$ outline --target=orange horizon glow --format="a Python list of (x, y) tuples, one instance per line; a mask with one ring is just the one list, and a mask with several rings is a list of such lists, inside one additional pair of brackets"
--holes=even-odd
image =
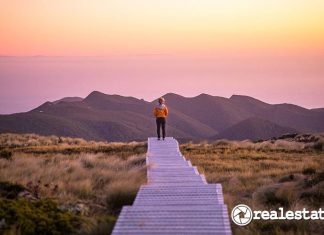
[(189, 97), (204, 93), (218, 96), (229, 97), (233, 94), (241, 94), (251, 96), (270, 103), (293, 103), (309, 108), (324, 107), (324, 18), (324, 0), (318, 0), (142, 0), (2, 0), (0, 6), (0, 114), (27, 111), (48, 100), (52, 101), (67, 96), (79, 96), (84, 97), (92, 91), (97, 90), (109, 94), (118, 94), (151, 100), (170, 91)]
[(61, 56), (94, 56), (146, 54), (199, 55), (238, 54), (324, 54), (324, 1), (320, 0), (307, 1), (303, 0), (276, 0), (270, 1), (248, 0), (244, 1), (194, 0), (157, 0), (153, 1), (143, 0), (94, 0), (90, 1), (82, 0), (56, 1), (34, 0), (25, 1), (21, 0), (13, 0), (0, 2), (1, 15), (0, 28), (0, 55), (30, 56), (34, 55)]

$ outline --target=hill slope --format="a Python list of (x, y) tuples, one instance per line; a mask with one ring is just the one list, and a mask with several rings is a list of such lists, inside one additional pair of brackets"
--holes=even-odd
[(280, 136), (284, 134), (290, 133), (294, 133), (298, 132), (294, 129), (289, 127), (284, 127), (276, 124), (269, 121), (254, 117), (242, 121), (234, 125), (223, 131), (214, 137), (216, 139), (240, 140), (251, 139), (249, 140), (269, 139), (276, 136)]
[[(247, 138), (258, 139), (280, 135), (289, 132), (324, 132), (324, 112), (306, 109), (295, 105), (287, 104), (281, 104), (271, 105), (247, 96), (232, 95), (231, 99), (204, 94), (188, 98), (175, 94), (169, 93), (164, 96), (170, 111), (167, 128), (168, 135), (183, 139), (199, 139), (222, 138), (238, 139)], [(149, 136), (155, 136), (155, 122), (152, 111), (157, 101), (149, 102), (132, 97), (126, 97), (118, 95), (108, 95), (94, 90), (84, 99), (77, 97), (69, 97), (53, 102), (47, 102), (28, 112), (8, 115), (0, 115), (0, 133), (8, 132), (23, 133), (36, 133), (46, 135), (52, 134), (65, 136), (80, 137), (91, 140), (127, 141), (136, 140), (144, 140)]]

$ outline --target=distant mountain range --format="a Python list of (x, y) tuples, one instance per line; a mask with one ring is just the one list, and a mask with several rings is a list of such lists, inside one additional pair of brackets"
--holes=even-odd
[[(192, 140), (211, 139), (234, 139), (238, 140), (247, 139), (255, 140), (262, 139), (267, 139), (289, 133), (310, 132), (324, 132), (324, 109), (308, 109), (292, 104), (269, 104), (248, 96), (234, 95), (230, 98), (226, 98), (204, 94), (189, 98), (168, 92), (165, 96), (170, 112), (167, 129), (168, 135), (181, 139)], [(21, 133), (35, 133), (45, 135), (54, 135), (76, 137), (80, 137), (91, 140), (125, 141), (144, 140), (149, 136), (155, 136), (155, 122), (152, 112), (157, 100), (150, 102), (132, 97), (126, 97), (118, 95), (108, 95), (94, 90), (86, 98), (74, 97), (67, 97), (57, 101), (45, 103), (29, 112), (6, 115), (0, 115), (0, 133), (8, 132)]]

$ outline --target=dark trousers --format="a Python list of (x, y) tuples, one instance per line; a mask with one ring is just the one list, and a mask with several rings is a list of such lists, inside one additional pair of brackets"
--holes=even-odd
[(157, 117), (159, 118), (156, 118), (157, 131), (157, 135), (159, 139), (161, 137), (160, 132), (161, 127), (162, 129), (162, 134), (163, 138), (165, 138), (166, 132), (166, 118), (161, 117)]

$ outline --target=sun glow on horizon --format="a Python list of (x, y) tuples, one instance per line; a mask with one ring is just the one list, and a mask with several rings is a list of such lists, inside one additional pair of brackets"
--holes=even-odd
[(84, 0), (56, 1), (33, 0), (28, 1), (14, 0), (0, 3), (1, 12), (0, 31), (0, 55), (67, 55), (71, 56), (86, 55), (164, 54), (184, 54), (182, 55), (241, 53), (271, 53), (275, 52), (286, 53), (324, 53), (324, 1), (319, 0), (309, 1), (304, 0), (268, 1), (248, 0), (244, 1), (196, 0), (162, 0), (151, 1), (145, 0), (113, 0), (109, 1), (99, 0), (88, 1)]
[(270, 103), (288, 102), (311, 108), (323, 107), (324, 93), (324, 0), (318, 0), (171, 0), (2, 0), (0, 6), (0, 114), (31, 110), (45, 100), (54, 100), (67, 96), (84, 96), (94, 90), (99, 90), (106, 93), (137, 97), (149, 100), (169, 92), (192, 96), (202, 93), (227, 97), (233, 94), (243, 94), (255, 97)]

